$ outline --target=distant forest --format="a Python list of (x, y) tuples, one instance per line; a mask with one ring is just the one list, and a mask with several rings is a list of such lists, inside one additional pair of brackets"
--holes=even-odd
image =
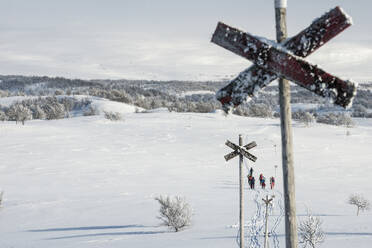
[[(45, 77), (7, 76), (0, 76), (0, 97), (19, 96), (46, 96), (50, 97), (59, 96), (87, 95), (100, 97), (115, 101), (131, 104), (148, 110), (163, 107), (167, 108), (171, 111), (182, 112), (200, 112), (202, 113), (211, 112), (221, 108), (221, 104), (215, 99), (214, 93), (229, 82), (225, 81), (162, 81), (140, 80), (87, 80)], [(291, 88), (291, 101), (293, 104), (293, 118), (300, 118), (304, 112), (309, 113), (317, 120), (321, 120), (324, 116), (335, 115), (347, 115), (353, 117), (359, 117), (372, 118), (372, 82), (359, 85), (357, 93), (352, 108), (345, 110), (329, 103), (327, 99), (322, 98), (301, 87), (294, 85)], [(267, 87), (254, 98), (238, 107), (233, 112), (239, 115), (261, 117), (279, 117), (278, 96), (278, 87), (274, 85)], [(7, 109), (1, 108), (5, 112)]]

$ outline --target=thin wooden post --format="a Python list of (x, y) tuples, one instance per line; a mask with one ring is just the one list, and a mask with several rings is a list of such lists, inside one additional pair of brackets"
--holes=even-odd
[(237, 145), (233, 143), (228, 140), (225, 143), (225, 145), (233, 149), (234, 151), (224, 156), (225, 160), (228, 161), (233, 158), (239, 155), (239, 196), (240, 200), (239, 205), (240, 210), (239, 219), (239, 236), (240, 248), (244, 248), (244, 212), (243, 214), (244, 206), (244, 202), (243, 195), (244, 185), (243, 162), (244, 157), (245, 157), (254, 162), (257, 160), (257, 157), (248, 152), (248, 150), (253, 148), (257, 146), (256, 142), (255, 141), (251, 142), (248, 144), (243, 146), (243, 143), (242, 136), (240, 133), (239, 138), (239, 145)]
[[(281, 78), (279, 80), (279, 91), (280, 113), (281, 126), (282, 148), (283, 183), (284, 187), (285, 217), (286, 245), (287, 248), (297, 248), (298, 243), (296, 216), (295, 195), (294, 172), (293, 156), (292, 137), (291, 112), (290, 101), (290, 86), (288, 80)], [(287, 0), (275, 0), (276, 30), (277, 41), (280, 43), (287, 38), (286, 13)]]
[(273, 199), (274, 197), (273, 195), (271, 199), (269, 199), (267, 195), (266, 198), (267, 199), (262, 199), (264, 202), (266, 206), (265, 219), (265, 233), (264, 248), (268, 248), (268, 206)]
[[(244, 154), (240, 153), (239, 158), (239, 178), (240, 184), (239, 182), (240, 188), (239, 187), (240, 203), (240, 244), (240, 248), (244, 248), (244, 211), (243, 213), (244, 207), (243, 192), (244, 188), (244, 184), (243, 165), (243, 155)], [(242, 135), (240, 133), (239, 138), (239, 146), (242, 147), (243, 145)]]

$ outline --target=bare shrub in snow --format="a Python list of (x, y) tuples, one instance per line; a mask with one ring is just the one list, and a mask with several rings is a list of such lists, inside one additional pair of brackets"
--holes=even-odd
[(328, 113), (330, 114), (320, 115), (318, 116), (316, 121), (319, 123), (322, 123), (327, 124), (340, 126), (353, 127), (355, 124), (350, 116), (344, 113), (337, 113), (339, 114), (332, 113)]
[(10, 95), (8, 91), (0, 90), (0, 97), (8, 97)]
[(0, 110), (0, 121), (6, 121), (8, 118), (4, 111)]
[(355, 124), (351, 117), (349, 116), (351, 115), (345, 114), (340, 114), (338, 117), (338, 125), (342, 125), (347, 127), (350, 128), (354, 126)]
[(306, 219), (302, 221), (300, 221), (298, 229), (299, 233), (299, 243), (303, 244), (303, 247), (307, 247), (308, 245), (313, 248), (314, 248), (319, 244), (323, 242), (325, 237), (324, 231), (322, 229), (321, 224), (322, 226), (322, 221), (319, 217), (315, 216), (314, 216), (308, 211)]
[(315, 122), (315, 118), (313, 114), (309, 112), (305, 111), (297, 111), (292, 114), (292, 118), (299, 121), (299, 122), (305, 124), (303, 125), (308, 126), (312, 123)]
[(106, 111), (104, 111), (104, 117), (109, 120), (114, 121), (118, 121), (123, 119), (122, 114), (118, 112)]
[(351, 205), (355, 205), (357, 208), (357, 216), (358, 216), (361, 209), (363, 211), (370, 210), (370, 202), (361, 195), (357, 194), (353, 194), (349, 196), (348, 203)]
[(271, 107), (270, 106), (270, 105), (263, 103), (252, 103), (245, 105), (241, 105), (237, 107), (233, 110), (233, 114), (239, 115), (242, 116), (258, 117), (265, 118), (272, 118), (273, 116), (273, 112)]
[(84, 111), (83, 115), (86, 116), (90, 116), (99, 115), (99, 110), (95, 107), (91, 105)]
[(57, 95), (55, 96), (59, 95), (63, 95), (64, 93), (64, 91), (60, 89), (57, 89), (54, 93), (54, 95)]
[(248, 116), (248, 112), (245, 108), (240, 105), (240, 106), (237, 107), (233, 109), (233, 114), (241, 116)]
[(158, 218), (163, 222), (162, 224), (172, 229), (177, 232), (191, 225), (192, 210), (190, 206), (183, 197), (176, 196), (172, 199), (168, 196), (164, 197), (160, 196), (154, 199), (159, 202), (160, 206), (160, 210), (159, 211), (160, 215)]
[(352, 109), (352, 116), (355, 117), (368, 117), (369, 113), (368, 112), (368, 108), (367, 108), (364, 106), (360, 104), (353, 104)]
[(208, 113), (212, 112), (216, 109), (215, 106), (214, 107), (212, 103), (210, 103), (198, 102), (195, 107), (195, 112), (202, 113)]
[(266, 104), (260, 103), (262, 104), (250, 104), (248, 110), (248, 116), (257, 117), (268, 118), (272, 118), (273, 116), (273, 112), (270, 106)]

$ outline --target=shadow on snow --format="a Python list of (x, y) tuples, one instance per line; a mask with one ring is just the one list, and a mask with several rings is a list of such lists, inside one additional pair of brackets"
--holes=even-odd
[(134, 228), (146, 227), (142, 225), (123, 225), (119, 226), (119, 225), (117, 226), (93, 226), (77, 227), (73, 227), (57, 228), (39, 229), (28, 230), (28, 232), (46, 232), (65, 231), (70, 231), (89, 230), (94, 230), (113, 229)]
[[(78, 231), (101, 230), (123, 229), (128, 228), (155, 228), (159, 226), (130, 225), (118, 225), (116, 226), (92, 226), (74, 227), (54, 228), (42, 229), (38, 229), (28, 230), (28, 232), (53, 232), (74, 231)], [(45, 240), (71, 239), (76, 238), (93, 237), (104, 236), (139, 235), (146, 235), (166, 233), (166, 231), (129, 231), (127, 232), (116, 232), (85, 234), (72, 235), (57, 237), (48, 238)]]

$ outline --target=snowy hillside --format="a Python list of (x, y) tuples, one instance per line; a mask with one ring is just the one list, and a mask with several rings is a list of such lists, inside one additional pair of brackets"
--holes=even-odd
[[(92, 103), (89, 104), (94, 108), (100, 113), (105, 111), (109, 111), (118, 112), (123, 114), (128, 113), (132, 113), (136, 111), (136, 109), (143, 110), (142, 108), (127, 104), (118, 102), (110, 101), (104, 98), (89, 96), (84, 95), (64, 96), (63, 95), (56, 97), (61, 99), (65, 98), (69, 99), (69, 98), (77, 100), (88, 100)], [(15, 96), (11, 97), (0, 97), (0, 106), (8, 107), (17, 102), (21, 102), (25, 100), (35, 99), (39, 98), (35, 96)], [(76, 115), (79, 116), (83, 114), (82, 109), (80, 109)], [(46, 97), (41, 97), (44, 98)]]
[[(81, 117), (51, 121), (39, 120), (28, 121), (24, 126), (9, 122), (0, 122), (0, 158), (0, 189), (5, 192), (0, 214), (0, 248), (98, 247), (139, 247), (144, 248), (185, 247), (236, 247), (236, 239), (238, 219), (238, 163), (236, 159), (226, 163), (223, 156), (232, 150), (223, 144), (228, 139), (236, 143), (239, 132), (244, 135), (244, 143), (256, 141), (258, 146), (250, 151), (259, 158), (256, 163), (246, 161), (246, 167), (254, 166), (255, 174), (262, 173), (268, 178), (276, 173), (273, 165), (280, 165), (280, 132), (279, 119), (266, 119), (225, 116), (219, 112), (207, 114), (155, 111), (151, 113), (125, 113), (123, 121), (113, 122), (98, 116)], [(371, 162), (372, 134), (372, 119), (364, 119), (346, 135), (346, 128), (319, 124), (306, 128), (302, 124), (294, 123), (295, 166), (298, 220), (302, 219), (308, 206), (313, 213), (321, 217), (326, 235), (325, 243), (321, 247), (339, 248), (346, 247), (370, 248), (372, 241), (372, 212), (363, 212), (356, 218), (356, 208), (346, 203), (348, 196), (352, 193), (361, 193), (372, 201), (372, 166)], [(189, 229), (175, 233), (162, 226), (157, 218), (159, 205), (153, 198), (161, 194), (184, 195), (194, 210), (193, 223)], [(250, 190), (246, 187), (246, 214), (247, 230), (252, 218), (257, 216), (255, 197), (274, 193), (279, 200), (282, 189), (282, 171), (278, 166), (276, 191)], [(281, 247), (284, 247), (284, 219), (275, 231)], [(274, 210), (271, 223), (280, 217), (280, 212)]]

